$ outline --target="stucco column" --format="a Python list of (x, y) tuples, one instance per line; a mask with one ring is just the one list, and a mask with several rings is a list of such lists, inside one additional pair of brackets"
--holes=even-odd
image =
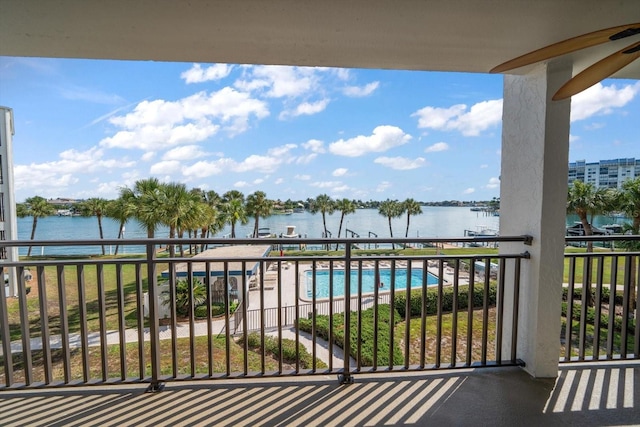
[[(504, 82), (501, 182), (500, 235), (532, 235), (533, 243), (530, 247), (520, 243), (501, 243), (500, 253), (530, 252), (531, 258), (522, 262), (522, 280), (520, 284), (519, 321), (517, 337), (517, 357), (526, 363), (525, 369), (534, 377), (557, 377), (560, 352), (561, 302), (567, 187), (570, 109), (570, 101), (550, 101), (555, 91), (571, 77), (571, 65), (555, 63), (541, 66), (524, 76), (505, 75)], [(512, 268), (507, 270), (505, 296), (506, 305), (505, 319), (510, 319), (513, 293)], [(508, 360), (512, 329), (511, 322), (506, 320), (504, 327), (504, 345), (503, 360)]]

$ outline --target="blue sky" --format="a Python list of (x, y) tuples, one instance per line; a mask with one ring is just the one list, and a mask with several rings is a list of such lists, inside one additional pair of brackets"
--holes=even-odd
[[(0, 105), (14, 108), (14, 170), (18, 202), (30, 196), (85, 198), (91, 197), (116, 198), (121, 187), (130, 187), (139, 179), (154, 177), (222, 193), (235, 188), (246, 194), (263, 189), (271, 199), (304, 199), (326, 193), (333, 197), (373, 200), (414, 198), (421, 201), (458, 200), (488, 200), (499, 195), (502, 95), (502, 75), (214, 64), (171, 63), (0, 57)], [(572, 114), (570, 160), (596, 160), (640, 156), (640, 81), (606, 80), (572, 99)]]

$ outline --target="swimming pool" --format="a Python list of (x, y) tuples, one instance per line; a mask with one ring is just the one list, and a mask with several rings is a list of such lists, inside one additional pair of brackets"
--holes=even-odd
[[(361, 270), (353, 269), (350, 275), (350, 285), (351, 295), (357, 295), (358, 287), (359, 274), (362, 274), (362, 294), (373, 293), (376, 281), (374, 269), (365, 269)], [(329, 286), (330, 272), (327, 270), (316, 270), (316, 298), (329, 298)], [(333, 270), (333, 297), (340, 297), (344, 295), (345, 281), (345, 270)], [(407, 282), (407, 269), (401, 268), (395, 270), (395, 290), (406, 290)], [(391, 282), (391, 269), (379, 269), (380, 282), (384, 285), (378, 289), (383, 292), (390, 290)], [(411, 268), (411, 288), (421, 288), (422, 284), (423, 268)], [(313, 297), (313, 271), (305, 271), (305, 293), (308, 299)], [(431, 286), (437, 284), (438, 280), (437, 276), (427, 272), (427, 286)]]

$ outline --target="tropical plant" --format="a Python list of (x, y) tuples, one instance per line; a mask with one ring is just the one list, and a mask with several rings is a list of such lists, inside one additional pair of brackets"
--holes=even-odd
[[(401, 204), (396, 200), (392, 200), (388, 199), (380, 203), (378, 210), (380, 215), (387, 217), (388, 221), (389, 229), (390, 233), (390, 237), (393, 238), (392, 223), (391, 218), (400, 217), (403, 213)], [(395, 249), (395, 244), (392, 244), (392, 249)]]
[[(133, 215), (133, 206), (130, 200), (127, 200), (131, 193), (127, 193), (127, 195), (122, 196), (117, 199), (109, 201), (104, 212), (104, 216), (116, 220), (119, 224), (119, 229), (117, 238), (120, 239), (124, 237), (125, 224)], [(113, 254), (117, 256), (119, 249), (119, 245), (117, 245)]]
[(409, 198), (402, 202), (402, 207), (403, 211), (407, 213), (407, 221), (406, 225), (405, 238), (408, 237), (409, 230), (410, 224), (410, 217), (413, 215), (417, 215), (422, 214), (422, 210), (420, 204), (412, 198)]
[(329, 233), (326, 224), (326, 214), (333, 214), (335, 209), (335, 205), (333, 199), (329, 196), (325, 194), (321, 194), (314, 199), (310, 207), (311, 214), (315, 214), (319, 212), (322, 214), (324, 232), (323, 237), (328, 237)]
[[(176, 281), (175, 290), (175, 302), (177, 314), (184, 316), (190, 316), (192, 307), (197, 307), (205, 303), (207, 299), (206, 289), (198, 279), (194, 279), (191, 281), (188, 279), (181, 279)], [(164, 298), (163, 304), (168, 305), (171, 303), (170, 298)], [(192, 301), (191, 290), (192, 289), (193, 299)]]
[[(346, 215), (355, 213), (356, 207), (354, 203), (350, 199), (343, 198), (335, 202), (335, 209), (341, 213), (338, 234), (338, 239), (340, 236), (344, 218)], [(338, 250), (338, 244), (336, 244), (336, 250)]]
[[(18, 205), (16, 209), (17, 216), (23, 218), (23, 217), (32, 216), (33, 218), (30, 240), (34, 240), (38, 221), (39, 218), (45, 217), (54, 214), (55, 210), (54, 206), (49, 203), (44, 197), (37, 196), (26, 199), (24, 204)], [(27, 256), (31, 256), (32, 246), (30, 246), (28, 250)]]
[(252, 235), (254, 238), (258, 238), (259, 222), (260, 217), (266, 218), (266, 217), (270, 216), (273, 209), (273, 202), (266, 198), (266, 193), (261, 191), (257, 191), (247, 196), (247, 204), (246, 206), (247, 214), (254, 217), (254, 226)]
[[(100, 239), (103, 240), (104, 239), (102, 223), (102, 218), (107, 208), (108, 202), (106, 199), (100, 198), (90, 198), (79, 204), (79, 211), (81, 215), (86, 216), (96, 216), (97, 218)], [(101, 245), (102, 255), (105, 256), (105, 249), (104, 245)]]
[(223, 195), (222, 212), (225, 218), (225, 222), (231, 224), (231, 238), (236, 238), (235, 228), (237, 223), (245, 224), (248, 222), (246, 209), (244, 202), (244, 195), (240, 192), (236, 190), (232, 190), (227, 192)]
[[(622, 231), (626, 234), (640, 235), (640, 177), (624, 181), (617, 197), (618, 203), (618, 208), (624, 212), (631, 220), (631, 223), (626, 223)], [(634, 309), (634, 303), (636, 299), (636, 286), (638, 262), (638, 257), (630, 257), (630, 291), (629, 306), (630, 310)], [(628, 251), (640, 251), (640, 241), (627, 240), (618, 243), (621, 247)]]
[[(567, 207), (567, 212), (576, 214), (583, 226), (585, 236), (589, 236), (593, 235), (592, 225), (588, 218), (604, 210), (603, 202), (604, 198), (602, 191), (598, 192), (592, 184), (576, 180), (568, 190)], [(590, 240), (587, 244), (587, 252), (593, 252), (593, 244)]]
[(163, 208), (162, 185), (157, 178), (150, 178), (142, 180), (136, 181), (133, 189), (122, 188), (119, 196), (130, 202), (133, 216), (147, 231), (147, 238), (154, 238), (156, 229), (163, 219)]

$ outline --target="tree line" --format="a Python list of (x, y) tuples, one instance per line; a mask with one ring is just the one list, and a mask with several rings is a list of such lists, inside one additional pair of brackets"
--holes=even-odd
[[(204, 191), (198, 188), (188, 189), (183, 183), (163, 183), (154, 177), (137, 181), (132, 188), (121, 187), (118, 199), (90, 198), (81, 202), (74, 206), (74, 211), (83, 216), (96, 216), (100, 239), (104, 239), (102, 223), (104, 217), (113, 219), (119, 223), (118, 239), (123, 237), (125, 223), (130, 220), (136, 220), (147, 232), (147, 237), (153, 238), (158, 227), (164, 226), (169, 229), (169, 238), (195, 237), (207, 238), (221, 231), (226, 225), (230, 226), (230, 238), (236, 238), (236, 225), (246, 224), (253, 218), (253, 230), (250, 236), (257, 237), (261, 218), (267, 218), (279, 209), (302, 205), (313, 214), (321, 213), (324, 230), (323, 237), (332, 237), (326, 225), (326, 216), (340, 211), (340, 223), (338, 231), (338, 238), (341, 234), (345, 216), (355, 213), (356, 209), (362, 207), (357, 200), (341, 199), (335, 200), (325, 194), (296, 203), (288, 201), (284, 203), (269, 199), (264, 191), (257, 191), (246, 196), (238, 190), (228, 191), (221, 195), (214, 191)], [(395, 200), (386, 200), (378, 204), (379, 213), (388, 218), (390, 235), (394, 237), (390, 219), (407, 214), (405, 237), (408, 236), (411, 216), (422, 213), (420, 203), (410, 198), (402, 202)], [(26, 199), (24, 203), (17, 204), (17, 216), (23, 218), (29, 216), (33, 218), (30, 239), (34, 240), (39, 218), (54, 215), (57, 208), (41, 196), (34, 196)], [(173, 245), (169, 245), (170, 255), (175, 255)], [(31, 246), (26, 256), (31, 256)], [(105, 247), (101, 252), (105, 256)], [(116, 246), (115, 255), (119, 252)]]

